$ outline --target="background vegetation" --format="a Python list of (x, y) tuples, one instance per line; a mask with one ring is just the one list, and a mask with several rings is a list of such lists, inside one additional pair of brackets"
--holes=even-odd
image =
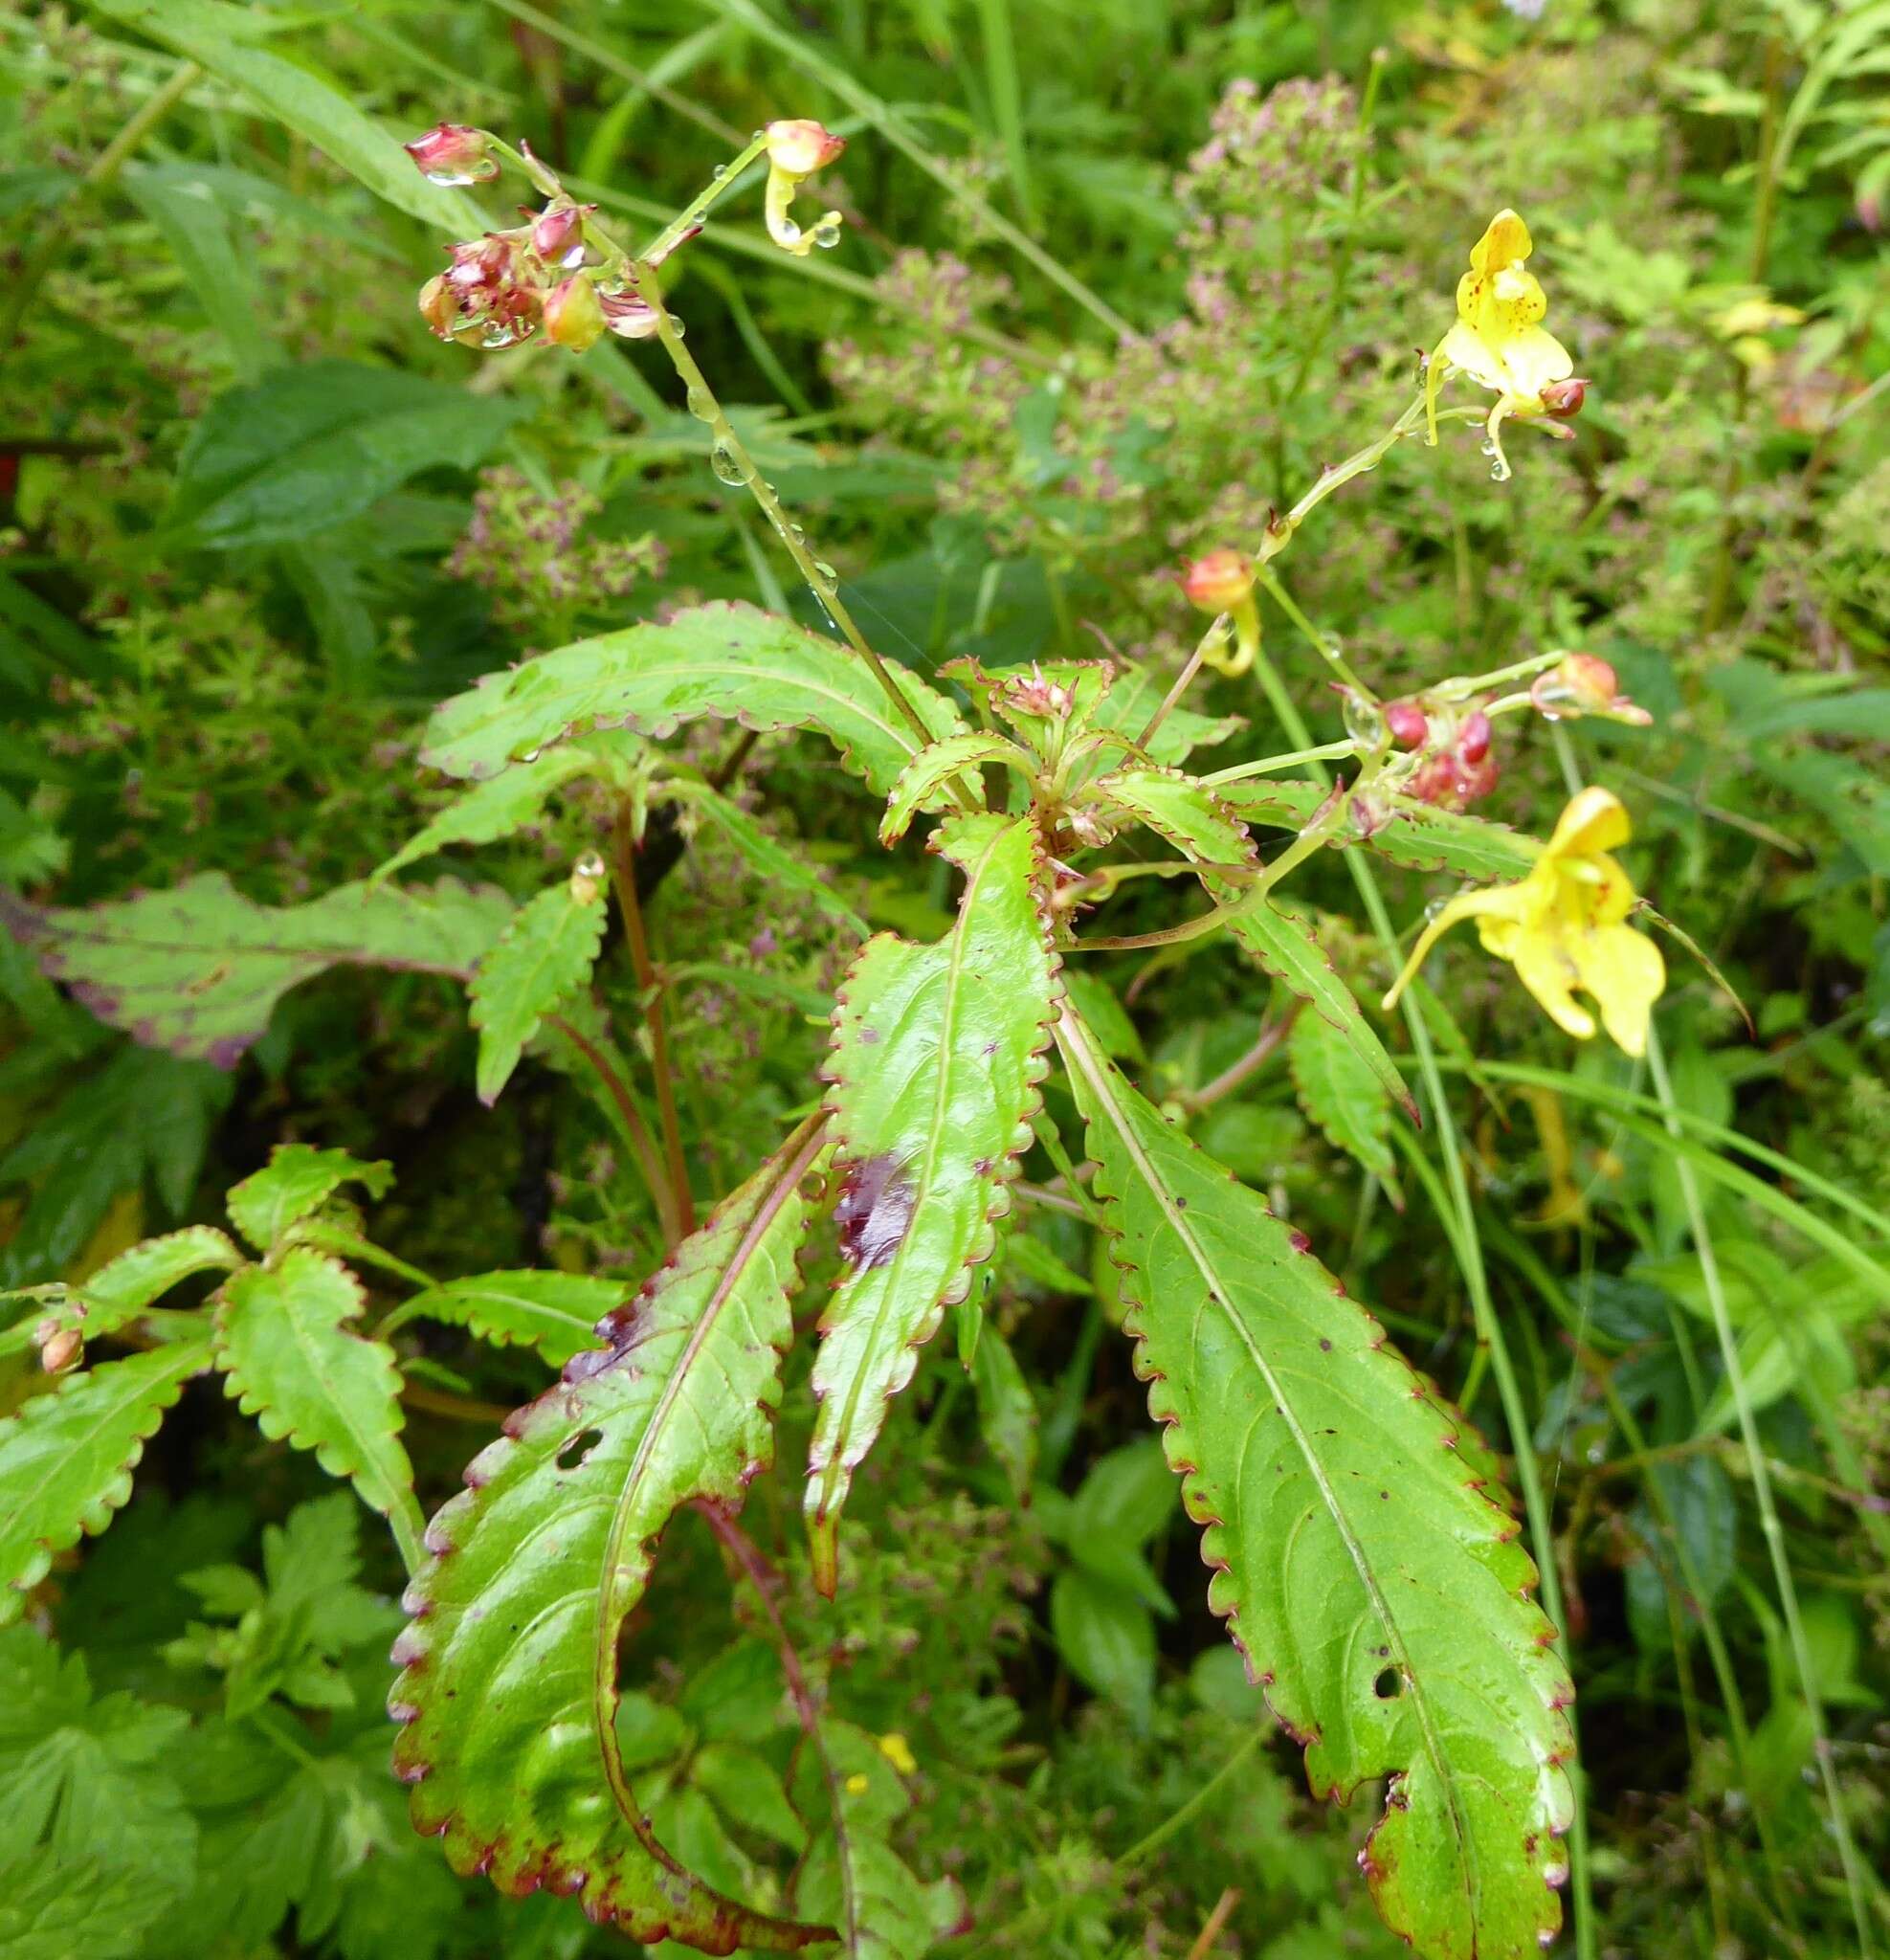
[[(448, 800), (415, 754), (433, 704), (522, 657), (705, 597), (819, 616), (652, 348), (443, 345), (414, 303), (448, 240), (376, 132), (481, 122), (530, 146), (640, 236), (687, 201), (752, 128), (810, 114), (849, 138), (821, 184), (846, 214), (840, 248), (790, 260), (763, 240), (752, 197), (732, 199), (676, 264), (669, 302), (766, 474), (887, 657), (926, 673), (971, 654), (989, 666), (1099, 652), (1178, 666), (1198, 628), (1175, 586), (1181, 559), (1258, 535), (1329, 462), (1381, 433), (1491, 212), (1528, 215), (1554, 321), (1592, 385), (1576, 441), (1510, 435), (1513, 480), (1494, 483), (1470, 436), (1402, 448), (1317, 514), (1292, 558), (1292, 601), (1384, 694), (1579, 644), (1611, 660), (1653, 726), (1503, 724), (1488, 811), (1545, 835), (1567, 766), (1633, 809), (1636, 883), (1684, 924), (1752, 1017), (1677, 951), (1661, 1017), (1677, 1128), (1644, 1068), (1549, 1025), (1469, 934), (1434, 961), (1424, 1001), (1462, 1142), (1466, 1215), (1435, 1125), (1334, 1125), (1297, 1042), (1245, 1064), (1282, 1015), (1266, 981), (1226, 953), (1093, 962), (1083, 1007), (1191, 1131), (1316, 1244), (1511, 1463), (1533, 1454), (1578, 1695), (1585, 1819), (1563, 1948), (1585, 1955), (1846, 1955), (1890, 1944), (1890, 9), (1870, 0), (767, 0), (29, 4), (0, 19), (0, 880), (25, 904), (80, 906), (224, 873), (260, 905), (290, 906), (382, 866)], [(1107, 1262), (1069, 1203), (1026, 1202), (990, 1321), (1017, 1378), (994, 1384), (936, 1341), (860, 1476), (847, 1523), (847, 1582), (835, 1606), (810, 1585), (793, 1491), (805, 1360), (789, 1374), (784, 1476), (764, 1480), (748, 1527), (784, 1572), (794, 1643), (899, 1774), (894, 1840), (924, 1881), (957, 1884), (940, 1952), (1337, 1958), (1398, 1951), (1363, 1895), (1355, 1818), (1307, 1793), (1209, 1613), (1196, 1536), (1145, 1421)], [(0, 1952), (112, 1955), (562, 1956), (622, 1946), (551, 1900), (456, 1880), (387, 1772), (399, 1559), (380, 1523), (208, 1379), (183, 1399), (83, 1544), (12, 1597), (0, 1634)], [(626, 1294), (659, 1260), (660, 1225), (618, 1127), (567, 1052), (540, 1043), (492, 1108), (476, 1093), (476, 1036), (450, 980), (341, 966), (285, 993), (233, 1066), (120, 1033), (0, 938), (0, 1285), (80, 1281), (151, 1234), (222, 1218), (224, 1194), (286, 1141), (390, 1165), (355, 1216), (386, 1259), (361, 1267), (375, 1319), (435, 1281), (508, 1267), (581, 1276)], [(947, 875), (819, 749), (698, 724), (666, 746), (725, 777), (747, 830), (658, 792), (647, 899), (692, 1184), (725, 1192), (814, 1095), (850, 916), (926, 939), (947, 924)], [(697, 1868), (760, 1897), (806, 1841), (770, 1629), (731, 1591), (716, 1538), (694, 1517), (675, 1526), (625, 1660), (638, 1784)], [(407, 1441), (429, 1513), (507, 1411), (550, 1378), (531, 1344), (483, 1344), (448, 1319), (384, 1324), (401, 1362)], [(594, 841), (582, 798), (430, 877), (472, 874), (523, 897)], [(1344, 865), (1323, 853), (1303, 875), (1324, 945), (1363, 998), (1389, 977)], [(44, 1297), (0, 1307), (0, 1410), (16, 1411), (80, 1358), (40, 1333)], [(1293, 708), (1329, 734), (1324, 667), (1269, 600), (1266, 630)], [(1227, 762), (1296, 746), (1252, 676), (1194, 702), (1244, 723)], [(644, 999), (613, 940), (599, 992), (635, 1057)], [(1500, 1317), (1526, 1416), (1505, 1422), (1479, 1305)], [(1713, 1338), (1716, 1299), (1738, 1332), (1750, 1405), (1742, 1412)], [(1388, 874), (1393, 918), (1409, 925), (1442, 885)], [(1113, 915), (1152, 929), (1173, 915), (1158, 894)]]

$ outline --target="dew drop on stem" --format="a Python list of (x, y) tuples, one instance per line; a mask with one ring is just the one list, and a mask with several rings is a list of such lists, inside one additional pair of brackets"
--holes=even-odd
[(724, 442), (718, 440), (712, 448), (710, 457), (711, 468), (719, 480), (731, 487), (744, 487), (749, 479), (749, 470), (735, 452)]

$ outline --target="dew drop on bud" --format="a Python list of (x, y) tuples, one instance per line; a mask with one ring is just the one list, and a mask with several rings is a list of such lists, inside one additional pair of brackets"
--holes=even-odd
[(583, 853), (573, 863), (568, 881), (569, 895), (575, 903), (586, 906), (595, 902), (606, 877), (607, 868), (601, 854), (593, 850)]
[(1362, 749), (1375, 750), (1385, 743), (1387, 732), (1385, 716), (1375, 703), (1348, 690), (1343, 698), (1342, 716), (1347, 734)]

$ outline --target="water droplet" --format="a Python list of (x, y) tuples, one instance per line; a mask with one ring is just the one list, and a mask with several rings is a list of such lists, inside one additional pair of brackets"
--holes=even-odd
[(712, 170), (712, 178), (717, 181), (723, 180), (727, 174), (727, 166), (723, 164), (717, 164)]
[(522, 764), (528, 765), (536, 762), (541, 754), (541, 748), (537, 746), (519, 747), (511, 752), (511, 759)]
[(841, 234), (841, 222), (837, 216), (821, 218), (812, 229), (812, 239), (815, 246), (822, 249), (832, 249), (839, 244)]
[(482, 348), (488, 350), (501, 349), (516, 345), (521, 337), (511, 326), (498, 320), (488, 321), (482, 330), (479, 344)]
[(785, 249), (791, 249), (799, 243), (802, 234), (800, 226), (791, 219), (782, 217), (768, 221), (767, 228), (774, 242)]
[(804, 527), (800, 523), (791, 522), (788, 525), (788, 531), (792, 540), (798, 543), (804, 541), (805, 535)]
[(718, 440), (712, 449), (710, 457), (711, 467), (718, 479), (731, 487), (743, 487), (749, 481), (750, 471), (740, 457), (724, 442)]
[(714, 420), (717, 411), (715, 401), (704, 387), (691, 386), (686, 394), (686, 406), (690, 414), (699, 420), (709, 422)]
[(1377, 704), (1348, 691), (1343, 698), (1342, 715), (1348, 735), (1362, 749), (1374, 750), (1382, 746), (1387, 738), (1385, 719)]
[(1498, 448), (1494, 439), (1486, 437), (1480, 445), (1480, 452), (1486, 457), (1495, 457), (1498, 454)]
[(592, 850), (584, 853), (576, 859), (572, 867), (574, 874), (600, 880), (606, 874), (605, 860), (599, 852)]
[(816, 559), (812, 561), (813, 569), (823, 579), (831, 585), (837, 579), (837, 573), (834, 568), (827, 562)]
[(461, 188), (472, 184), (477, 180), (466, 170), (443, 168), (429, 170), (424, 173), (429, 183), (445, 188)]
[(1492, 480), (1500, 482), (1509, 480), (1511, 471), (1505, 462), (1500, 458), (1492, 463), (1489, 474)]
[(674, 336), (679, 340), (686, 336), (686, 325), (683, 320), (672, 314), (670, 323)]

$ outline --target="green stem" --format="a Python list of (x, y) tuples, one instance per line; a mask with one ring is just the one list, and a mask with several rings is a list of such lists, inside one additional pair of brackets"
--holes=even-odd
[[(1673, 1161), (1747, 1459), (1753, 1493), (1786, 1626), (1794, 1669), (1807, 1708), (1816, 1758), (1856, 1927), (1859, 1960), (1871, 1960), (1873, 1947), (1866, 1880), (1851, 1828), (1824, 1716), (1815, 1667), (1803, 1620), (1770, 1479), (1698, 1181), (1689, 1158), (1677, 1154)], [(1657, 1026), (1649, 1025), (1648, 1060), (1657, 1098), (1666, 1113), (1669, 1132), (1678, 1140), (1682, 1134)]]
[(0, 310), (0, 345), (10, 345), (18, 337), (34, 295), (47, 273), (69, 249), (75, 207), (94, 199), (109, 188), (146, 137), (192, 87), (204, 73), (196, 63), (186, 61), (132, 114), (85, 173), (73, 198), (49, 214), (46, 231), (14, 280), (4, 308)]

